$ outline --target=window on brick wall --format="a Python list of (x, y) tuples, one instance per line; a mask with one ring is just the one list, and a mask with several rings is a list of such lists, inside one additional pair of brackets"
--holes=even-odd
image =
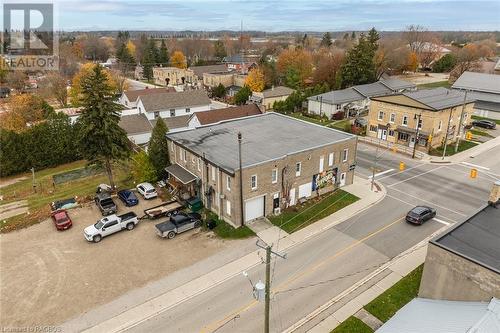
[(226, 213), (229, 217), (231, 214), (231, 202), (228, 200), (226, 200)]
[(277, 183), (278, 179), (278, 169), (273, 169), (272, 172), (272, 183), (274, 183), (272, 184)]
[(333, 166), (334, 162), (334, 153), (330, 153), (329, 155), (328, 166)]
[(257, 189), (257, 175), (252, 175), (251, 178), (251, 189), (253, 190)]
[(342, 161), (345, 162), (347, 161), (348, 157), (348, 149), (344, 149), (343, 152), (343, 157)]
[(226, 176), (226, 188), (229, 192), (231, 189), (231, 178), (230, 176)]
[(296, 165), (296, 176), (300, 176), (301, 172), (301, 162), (297, 162)]
[(211, 175), (212, 181), (216, 181), (216, 168), (215, 166), (211, 166)]

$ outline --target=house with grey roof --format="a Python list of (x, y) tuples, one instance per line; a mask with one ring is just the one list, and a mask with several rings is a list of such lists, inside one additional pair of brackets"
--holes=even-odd
[[(285, 208), (318, 195), (352, 183), (354, 174), (357, 137), (351, 134), (272, 112), (222, 121), (193, 129), (167, 134), (171, 162), (173, 166), (167, 168), (169, 186), (182, 198), (196, 196), (201, 199), (206, 207), (231, 224), (238, 227), (250, 221), (263, 216), (278, 214)], [(193, 174), (192, 180), (186, 183), (186, 173)], [(179, 168), (184, 169), (181, 174)]]
[(476, 115), (496, 119), (500, 119), (500, 75), (471, 72), (464, 72), (455, 82), (452, 86), (452, 89), (464, 91), (467, 91), (467, 94), (476, 100), (474, 110)]
[(138, 97), (137, 104), (138, 113), (145, 114), (149, 120), (153, 120), (159, 117), (166, 118), (189, 115), (195, 112), (209, 111), (211, 102), (206, 92), (202, 90), (187, 90), (189, 91), (167, 93), (163, 94), (149, 94)]
[(128, 137), (130, 141), (138, 145), (146, 145), (150, 140), (153, 128), (152, 125), (148, 119), (144, 114), (133, 114), (131, 115), (126, 115), (121, 117), (119, 122), (119, 126), (126, 132)]
[(118, 100), (118, 103), (128, 108), (137, 108), (137, 101), (138, 97), (151, 94), (156, 94), (165, 93), (176, 92), (175, 87), (167, 87), (165, 88), (149, 88), (134, 90), (130, 90), (124, 91)]
[(336, 113), (340, 112), (347, 116), (355, 116), (367, 111), (370, 103), (370, 98), (378, 96), (383, 96), (408, 91), (412, 91), (416, 89), (416, 85), (412, 83), (403, 80), (392, 78), (388, 78), (369, 84), (359, 85), (344, 89), (332, 91), (318, 95), (312, 96), (308, 98), (308, 112), (314, 114), (327, 116), (329, 119)]
[(249, 100), (254, 103), (260, 106), (263, 111), (268, 111), (273, 109), (274, 102), (286, 100), (295, 90), (284, 86), (276, 86), (278, 87), (273, 87), (269, 89), (264, 90), (261, 92), (253, 92)]

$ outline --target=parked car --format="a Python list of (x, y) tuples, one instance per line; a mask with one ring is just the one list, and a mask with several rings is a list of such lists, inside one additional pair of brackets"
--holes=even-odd
[(54, 211), (51, 213), (51, 217), (57, 230), (64, 230), (69, 229), (72, 225), (72, 221), (67, 211), (63, 209), (59, 209), (59, 210)]
[(202, 226), (201, 215), (197, 213), (186, 213), (182, 212), (176, 215), (171, 216), (169, 220), (155, 225), (156, 231), (160, 237), (172, 239), (177, 234)]
[(152, 184), (148, 183), (144, 182), (146, 183), (141, 183), (136, 186), (136, 187), (138, 191), (144, 198), (145, 199), (151, 199), (157, 197), (158, 195), (156, 191), (156, 190)]
[(112, 199), (110, 194), (106, 192), (100, 192), (102, 193), (97, 193), (95, 197), (95, 202), (97, 206), (101, 212), (103, 216), (114, 214), (117, 212), (117, 207), (113, 200)]
[(366, 127), (368, 125), (368, 121), (366, 119), (362, 118), (356, 118), (354, 122), (354, 125), (358, 127)]
[(144, 210), (145, 217), (149, 218), (150, 219), (155, 219), (163, 216), (167, 216), (169, 217), (172, 215), (176, 215), (184, 206), (176, 200), (172, 200), (172, 201), (165, 202), (157, 206), (152, 207)]
[(409, 211), (406, 216), (406, 221), (413, 224), (421, 225), (425, 222), (435, 217), (436, 215), (436, 210), (430, 207), (426, 206), (416, 206), (416, 207)]
[(116, 215), (114, 214), (103, 218), (99, 220), (94, 224), (84, 229), (84, 236), (87, 241), (96, 243), (101, 241), (102, 238), (123, 230), (133, 230), (136, 224), (138, 224), (139, 220), (134, 212), (130, 212), (120, 215)]
[(494, 129), (496, 128), (496, 124), (494, 121), (486, 120), (474, 120), (472, 123), (473, 126), (480, 127), (488, 129)]
[(50, 203), (51, 211), (55, 211), (63, 209), (65, 210), (73, 208), (78, 207), (78, 203), (76, 199), (74, 198), (70, 198), (62, 200), (61, 200)]
[(122, 190), (117, 193), (119, 199), (127, 206), (134, 206), (138, 204), (139, 202), (138, 198), (137, 197), (133, 191), (129, 190)]

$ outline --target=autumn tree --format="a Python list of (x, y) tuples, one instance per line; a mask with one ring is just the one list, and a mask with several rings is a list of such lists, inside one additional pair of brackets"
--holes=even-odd
[(142, 150), (133, 154), (131, 158), (131, 168), (130, 172), (135, 183), (149, 182), (153, 182), (158, 179), (157, 172), (150, 158), (146, 152)]
[(249, 72), (245, 81), (245, 85), (247, 85), (252, 91), (256, 92), (260, 92), (265, 89), (264, 88), (265, 84), (263, 71), (258, 67), (256, 67)]
[[(95, 65), (91, 63), (86, 63), (81, 66), (79, 70), (74, 76), (72, 80), (72, 84), (71, 88), (69, 92), (70, 101), (73, 106), (80, 106), (80, 96), (82, 92), (82, 83), (87, 76), (91, 75), (92, 72)], [(107, 85), (110, 86), (114, 94), (118, 94), (119, 92), (118, 84), (110, 73), (107, 69), (100, 69), (107, 79)]]
[(128, 157), (130, 152), (129, 147), (129, 143), (126, 132), (118, 125), (120, 119), (119, 106), (114, 102), (115, 98), (114, 88), (108, 84), (109, 78), (100, 65), (94, 65), (89, 74), (82, 79), (81, 83), (81, 89), (80, 102), (83, 108), (83, 112), (77, 121), (79, 128), (78, 142), (82, 156), (91, 163), (96, 163), (104, 166), (107, 174), (110, 185), (114, 188), (115, 186), (112, 169), (112, 165), (113, 161), (121, 160)]
[(2, 128), (8, 130), (18, 133), (25, 131), (28, 124), (33, 124), (45, 119), (54, 111), (53, 109), (44, 99), (37, 95), (31, 94), (18, 94), (16, 95), (10, 95), (8, 102), (10, 107), (7, 111), (2, 113), (0, 123)]
[(329, 32), (325, 32), (320, 43), (320, 47), (323, 47), (328, 48), (332, 45), (332, 41), (331, 34)]
[(279, 75), (285, 78), (292, 75), (298, 77), (298, 84), (302, 85), (305, 79), (310, 77), (312, 73), (313, 67), (312, 58), (311, 54), (307, 51), (303, 49), (287, 49), (282, 51), (278, 57), (277, 64), (277, 68)]
[(8, 84), (9, 88), (14, 89), (18, 91), (20, 91), (24, 90), (26, 84), (27, 76), (25, 72), (20, 70), (15, 70), (8, 72), (6, 75), (6, 83)]
[(457, 79), (466, 71), (477, 71), (480, 67), (479, 61), (480, 57), (478, 46), (475, 44), (467, 44), (457, 52), (456, 57), (456, 65), (454, 69), (450, 73), (450, 81), (453, 82)]
[(132, 40), (128, 40), (126, 44), (126, 49), (127, 47), (128, 52), (134, 59), (138, 59), (136, 53), (136, 46)]
[(406, 68), (408, 71), (415, 72), (417, 71), (419, 63), (419, 60), (417, 55), (416, 52), (413, 51), (409, 53), (407, 62), (407, 66)]
[(226, 49), (223, 42), (221, 40), (218, 40), (214, 41), (214, 55), (217, 60), (217, 61), (221, 62), (227, 55)]
[(344, 60), (344, 56), (343, 52), (337, 51), (332, 53), (328, 52), (320, 53), (316, 58), (316, 69), (313, 74), (313, 80), (315, 84), (321, 84), (325, 83), (332, 89), (339, 89), (339, 79), (340, 71), (342, 64)]
[(180, 51), (174, 51), (171, 58), (171, 64), (174, 68), (175, 67), (183, 69), (187, 68), (187, 62), (186, 58), (182, 52)]
[(67, 82), (66, 78), (62, 76), (59, 72), (52, 71), (52, 72), (46, 74), (44, 78), (40, 81), (39, 86), (41, 93), (47, 98), (54, 98), (58, 103), (63, 108), (67, 106), (68, 102), (68, 95)]
[(84, 57), (93, 61), (105, 61), (108, 59), (110, 52), (110, 47), (105, 41), (101, 39), (96, 35), (90, 35), (87, 39), (83, 41), (83, 49)]

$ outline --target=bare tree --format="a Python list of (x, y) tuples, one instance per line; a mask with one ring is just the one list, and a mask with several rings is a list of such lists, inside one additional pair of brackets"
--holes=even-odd
[(58, 102), (61, 107), (66, 107), (68, 99), (67, 80), (63, 76), (57, 72), (49, 72), (40, 82), (40, 90), (43, 96), (47, 98), (54, 98)]
[(121, 94), (126, 90), (127, 90), (129, 85), (126, 77), (122, 75), (120, 71), (118, 70), (110, 70), (110, 74), (113, 81), (116, 82), (116, 92), (117, 94)]
[(422, 68), (430, 68), (430, 66), (433, 62), (441, 57), (443, 48), (438, 38), (435, 37), (427, 41), (423, 42), (419, 52), (417, 54), (419, 63)]
[(456, 56), (457, 60), (457, 64), (454, 69), (450, 73), (450, 81), (453, 82), (457, 79), (466, 71), (477, 71), (480, 67), (479, 60), (481, 55), (478, 46), (475, 44), (468, 44), (462, 48), (457, 52)]
[(409, 25), (403, 33), (404, 38), (408, 44), (411, 52), (420, 53), (422, 46), (423, 48), (423, 43), (427, 41), (428, 37), (428, 30), (422, 26), (418, 25)]
[(24, 90), (26, 82), (27, 76), (25, 72), (20, 70), (14, 70), (9, 72), (6, 76), (6, 81), (10, 88), (15, 90), (20, 91)]

